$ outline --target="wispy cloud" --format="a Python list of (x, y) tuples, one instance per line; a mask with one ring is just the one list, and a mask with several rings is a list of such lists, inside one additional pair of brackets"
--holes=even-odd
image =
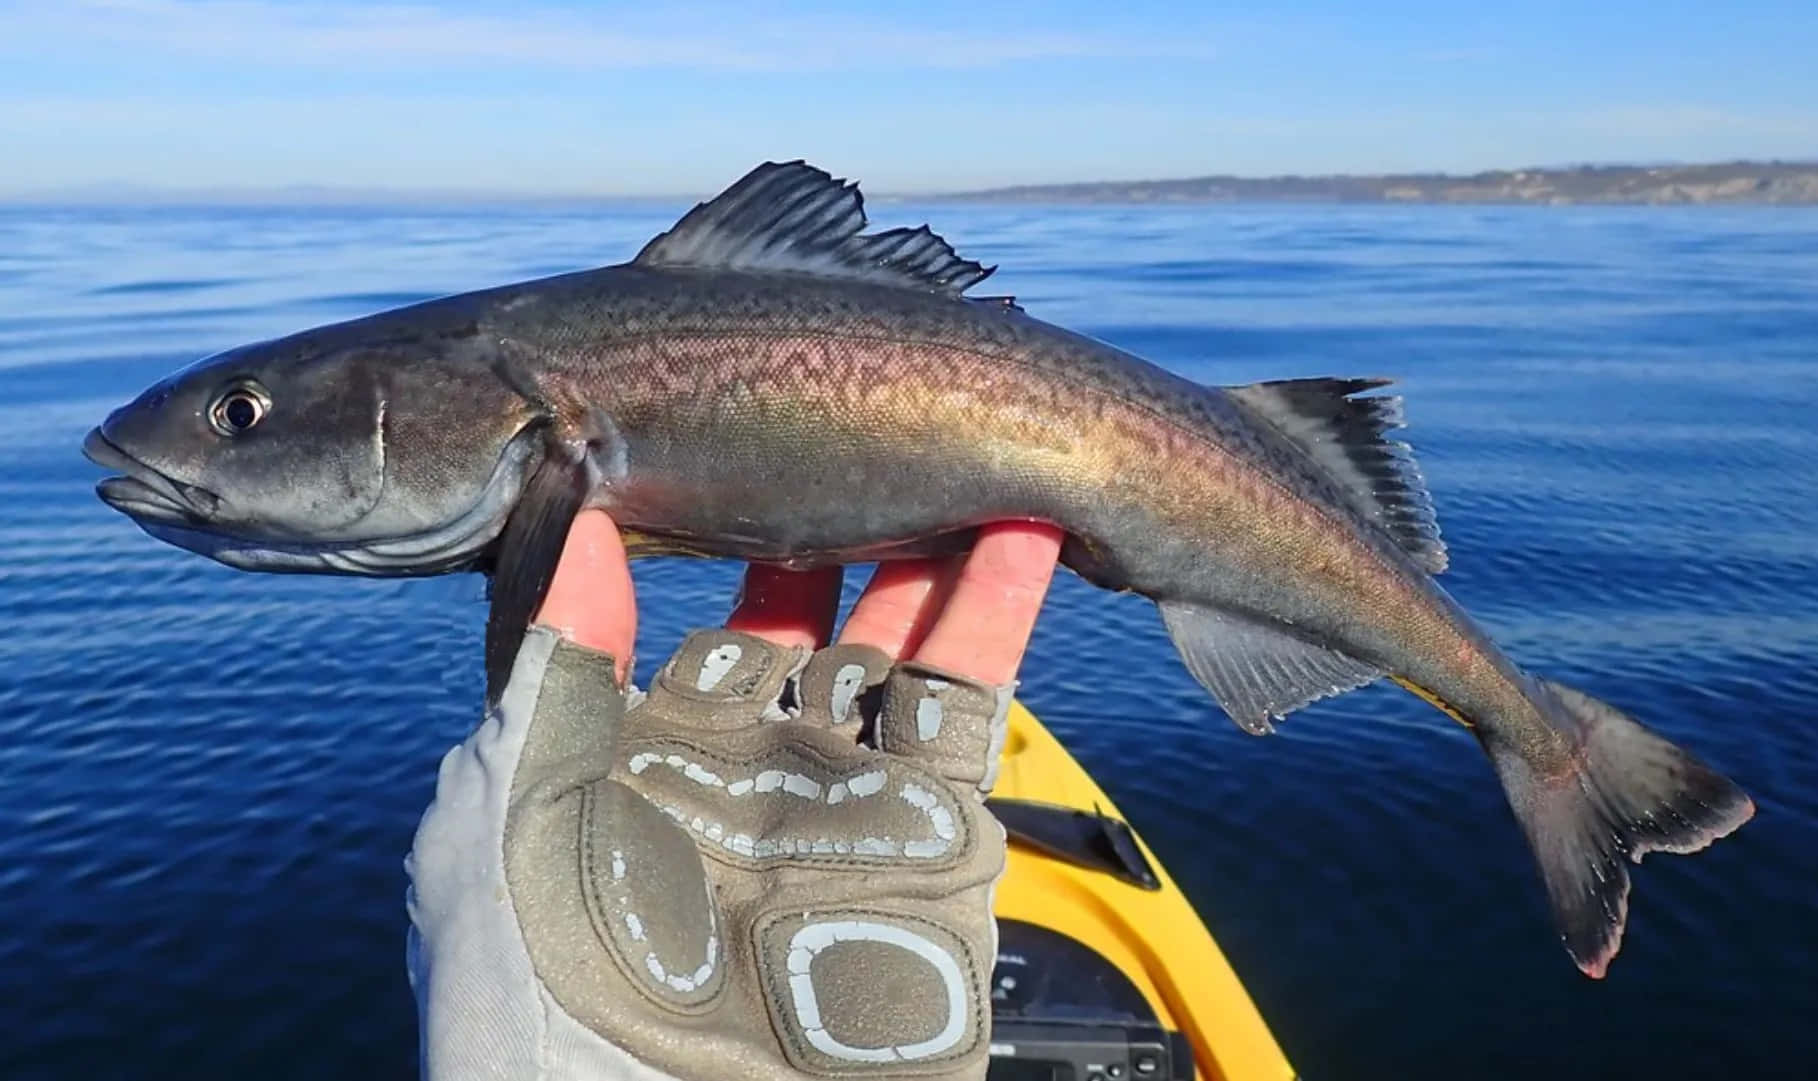
[(1099, 57), (1207, 57), (1211, 50), (1202, 42), (1163, 34), (1151, 38), (1045, 31), (1022, 24), (1006, 31), (978, 24), (945, 29), (920, 19), (817, 15), (813, 18), (776, 12), (768, 3), (715, 6), (655, 4), (644, 14), (521, 6), (508, 16), (397, 3), (341, 4), (261, 0), (92, 0), (47, 4), (27, 2), (0, 5), (0, 41), (36, 48), (105, 44), (294, 66), (557, 66), (572, 69), (688, 68), (733, 71), (779, 71), (980, 67), (1036, 60)]
[(919, 0), (914, 6), (809, 0), (0, 0), (0, 190), (49, 189), (106, 180), (186, 186), (309, 184), (629, 193), (706, 192), (764, 158), (809, 157), (885, 191), (935, 190), (1112, 177), (1478, 169), (1575, 161), (1650, 161), (1809, 156), (1818, 139), (1813, 80), (1794, 23), (1642, 18), (1643, 0), (1617, 0), (1592, 22), (1627, 28), (1618, 41), (1588, 33), (1578, 16), (1522, 15), (1487, 23), (1472, 9), (1388, 4), (1401, 15), (1344, 16), (1278, 8), (1252, 15), (1164, 0)]
[(1421, 63), (1446, 64), (1478, 63), (1492, 60), (1500, 56), (1500, 50), (1493, 46), (1481, 45), (1457, 46), (1419, 50), (1412, 56), (1415, 61)]
[(1587, 109), (1571, 119), (1573, 125), (1596, 134), (1638, 139), (1675, 139), (1705, 137), (1760, 138), (1805, 140), (1818, 145), (1818, 110), (1807, 108), (1769, 107), (1740, 110), (1697, 104), (1664, 104), (1660, 105), (1621, 105)]

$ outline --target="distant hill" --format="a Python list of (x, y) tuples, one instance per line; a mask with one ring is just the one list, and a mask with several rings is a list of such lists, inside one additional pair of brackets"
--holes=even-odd
[[(1213, 176), (1185, 179), (1030, 185), (961, 192), (869, 192), (876, 203), (929, 202), (1184, 204), (1255, 202), (1297, 203), (1608, 204), (1751, 204), (1818, 205), (1818, 163), (1737, 162), (1701, 165), (1608, 165), (1490, 171), (1471, 175), (1417, 174), (1249, 177)], [(713, 193), (662, 195), (347, 187), (327, 185), (299, 185), (263, 188), (168, 188), (119, 183), (102, 183), (25, 192), (0, 193), (0, 205), (223, 206), (480, 206), (625, 204), (686, 205)]]
[(1647, 166), (1582, 166), (1491, 171), (1468, 175), (1424, 174), (1248, 177), (1212, 176), (1188, 179), (1031, 185), (940, 195), (944, 201), (1174, 204), (1248, 202), (1575, 205), (1579, 204), (1749, 204), (1818, 205), (1818, 163), (1736, 162), (1719, 164)]

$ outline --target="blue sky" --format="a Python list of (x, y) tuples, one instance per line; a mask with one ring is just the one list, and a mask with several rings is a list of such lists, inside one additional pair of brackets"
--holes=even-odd
[(1708, 160), (1741, 157), (1818, 158), (1818, 2), (1526, 4), (1377, 3), (1366, 16), (1345, 3), (1219, 4), (1136, 0), (845, 2), (450, 3), (316, 0), (0, 0), (0, 193), (115, 182), (184, 187), (312, 184), (560, 193), (671, 194), (711, 191), (761, 159), (804, 156), (881, 191), (947, 190), (1008, 183), (1189, 175), (1450, 170), (1590, 161)]

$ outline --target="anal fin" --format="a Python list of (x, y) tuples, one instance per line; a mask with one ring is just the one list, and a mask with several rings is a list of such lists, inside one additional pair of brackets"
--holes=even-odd
[(1272, 732), (1274, 721), (1318, 699), (1354, 689), (1382, 677), (1384, 671), (1347, 655), (1297, 637), (1282, 628), (1209, 607), (1177, 602), (1159, 603), (1166, 628), (1189, 671), (1212, 695), (1239, 726), (1256, 735)]

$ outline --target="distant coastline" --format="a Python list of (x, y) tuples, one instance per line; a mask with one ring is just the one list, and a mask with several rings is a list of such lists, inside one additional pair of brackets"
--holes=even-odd
[(1818, 205), (1818, 163), (1736, 162), (1715, 164), (1646, 166), (1614, 165), (1489, 171), (1469, 175), (1417, 174), (1250, 177), (1210, 176), (1189, 179), (1030, 185), (939, 195), (940, 200), (1003, 203), (1184, 204), (1248, 202), (1434, 204), (1639, 205), (1724, 204)]
[[(933, 202), (1164, 205), (1239, 203), (1536, 205), (1818, 205), (1818, 162), (1736, 162), (1692, 165), (1588, 165), (1487, 171), (1473, 174), (1417, 173), (1405, 174), (1247, 177), (1216, 175), (1182, 179), (1057, 183), (942, 192), (867, 191), (877, 204)], [(668, 206), (691, 203), (709, 193), (663, 195), (444, 189), (425, 190), (305, 184), (265, 188), (218, 187), (178, 188), (104, 183), (0, 194), (0, 206), (158, 206), (185, 207), (288, 206), (347, 207), (641, 204)]]

